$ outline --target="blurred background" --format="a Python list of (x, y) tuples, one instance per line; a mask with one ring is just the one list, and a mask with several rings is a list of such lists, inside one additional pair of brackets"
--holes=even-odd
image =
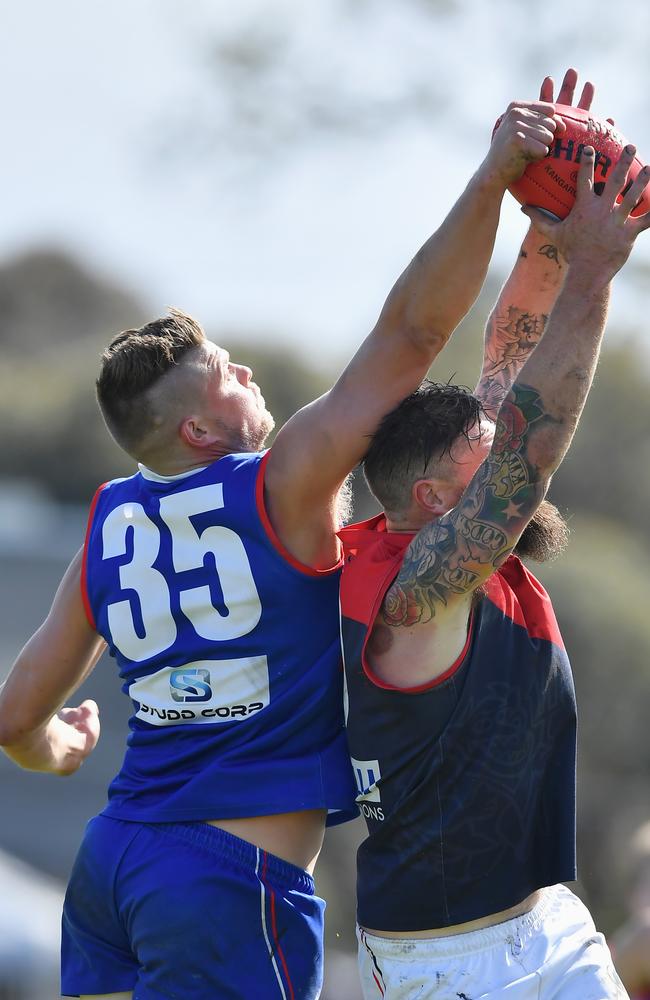
[[(237, 0), (115, 0), (107, 5), (79, 0), (1, 0), (0, 73), (3, 147), (0, 163), (0, 678), (45, 613), (64, 567), (82, 542), (88, 503), (98, 483), (133, 470), (104, 431), (93, 397), (99, 353), (112, 334), (178, 305), (200, 319), (211, 336), (252, 367), (278, 423), (327, 387), (374, 323), (389, 288), (422, 242), (436, 228), (484, 155), (494, 121), (512, 98), (534, 98), (547, 72), (558, 82), (570, 64), (598, 86), (593, 112), (608, 117), (650, 158), (646, 75), (650, 5), (621, 0), (614, 6), (552, 0), (536, 6), (516, 0)], [(596, 383), (569, 458), (553, 482), (552, 498), (569, 518), (573, 539), (567, 555), (539, 573), (551, 591), (574, 667), (581, 716), (579, 774), (579, 890), (607, 934), (624, 920), (628, 907), (627, 844), (637, 824), (650, 817), (648, 711), (650, 703), (650, 525), (650, 348), (646, 326), (650, 296), (650, 237), (645, 237), (617, 282), (606, 347)], [(104, 806), (106, 786), (120, 764), (129, 712), (110, 661), (103, 659), (81, 693), (100, 702), (103, 730), (99, 747), (79, 774), (67, 780), (29, 774), (0, 759), (0, 1000), (51, 1000), (56, 997), (61, 894), (86, 820)], [(325, 1000), (357, 1000), (354, 931), (354, 850), (364, 832), (361, 822), (331, 832), (318, 873), (318, 890), (329, 900)], [(485, 293), (434, 370), (473, 386), (480, 367), (482, 324), (523, 238), (526, 222), (509, 196)], [(358, 482), (356, 517), (375, 512)]]

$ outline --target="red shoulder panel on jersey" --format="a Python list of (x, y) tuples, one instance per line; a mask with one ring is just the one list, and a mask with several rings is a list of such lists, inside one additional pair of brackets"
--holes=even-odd
[[(382, 600), (388, 585), (399, 570), (400, 558), (415, 534), (408, 532), (400, 533), (386, 532), (385, 516), (381, 514), (367, 520), (344, 528), (338, 533), (343, 545), (345, 562), (341, 585), (342, 605), (345, 616), (367, 625), (372, 623), (378, 609), (377, 595), (380, 591)], [(347, 567), (353, 563), (357, 563), (347, 576)], [(353, 576), (354, 584), (349, 583)]]
[(285, 547), (277, 535), (271, 523), (264, 501), (264, 477), (266, 465), (270, 452), (270, 448), (261, 460), (257, 476), (255, 493), (258, 515), (271, 544), (287, 563), (300, 572), (309, 576), (319, 577), (337, 571), (343, 565), (343, 557), (342, 553), (337, 563), (330, 567), (321, 570), (307, 565), (296, 559)]
[(563, 650), (564, 645), (549, 595), (539, 581), (524, 565), (518, 557), (511, 555), (495, 574), (486, 583), (487, 596), (504, 614), (517, 624), (525, 628), (532, 639), (548, 640)]
[(87, 619), (91, 627), (96, 631), (96, 624), (88, 595), (87, 584), (87, 558), (88, 544), (96, 507), (101, 492), (108, 483), (104, 483), (99, 486), (94, 495), (90, 506), (85, 536), (82, 563), (80, 584), (82, 601)]

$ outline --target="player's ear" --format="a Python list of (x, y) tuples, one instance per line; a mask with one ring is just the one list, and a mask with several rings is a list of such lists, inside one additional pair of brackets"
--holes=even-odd
[(195, 415), (184, 418), (179, 427), (179, 437), (184, 444), (194, 449), (203, 449), (211, 446), (216, 442), (217, 438), (216, 434), (210, 430), (205, 421)]
[(412, 499), (419, 511), (423, 512), (431, 517), (439, 517), (452, 508), (453, 502), (450, 495), (451, 491), (442, 480), (434, 479), (419, 479), (412, 486)]

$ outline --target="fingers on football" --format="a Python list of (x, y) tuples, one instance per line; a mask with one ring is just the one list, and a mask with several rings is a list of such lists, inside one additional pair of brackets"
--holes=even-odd
[[(637, 205), (647, 187), (650, 182), (650, 166), (646, 165), (638, 174), (636, 178), (622, 199), (620, 208), (626, 219)], [(636, 222), (638, 231), (642, 231), (650, 227), (650, 212), (649, 212), (632, 221)]]
[(576, 198), (581, 199), (591, 192), (593, 188), (595, 157), (595, 149), (591, 146), (585, 146), (583, 150), (576, 186)]
[(554, 103), (554, 82), (552, 77), (546, 76), (543, 81), (540, 90), (540, 94), (539, 98), (541, 102)]
[[(578, 76), (577, 70), (570, 68), (565, 72), (556, 103), (573, 107)], [(595, 94), (595, 87), (591, 81), (585, 81), (577, 106), (583, 110), (589, 111)], [(547, 77), (543, 82), (540, 92), (540, 99), (546, 101), (554, 101), (553, 94), (554, 85), (551, 77)]]
[(532, 160), (540, 159), (547, 155), (550, 147), (555, 139), (555, 119), (545, 117), (537, 118), (528, 117), (519, 123), (520, 127), (516, 135), (520, 141), (523, 154), (528, 158)]
[(548, 117), (552, 117), (555, 111), (554, 104), (551, 102), (541, 101), (514, 101), (509, 104), (506, 114), (520, 114), (529, 111), (539, 113)]
[(583, 87), (580, 99), (577, 106), (584, 110), (589, 111), (595, 94), (595, 87), (590, 81), (586, 81)]
[[(628, 144), (624, 149), (610, 176), (606, 181), (602, 196), (607, 204), (614, 205), (620, 193), (625, 186), (629, 170), (634, 160), (636, 149), (633, 145)], [(635, 185), (633, 184), (628, 193), (622, 201), (629, 204), (628, 196)], [(629, 214), (638, 199), (638, 195), (632, 202), (631, 207), (625, 215)]]
[(578, 72), (573, 68), (569, 68), (565, 73), (556, 102), (564, 105), (571, 106), (574, 98), (575, 89), (578, 78)]

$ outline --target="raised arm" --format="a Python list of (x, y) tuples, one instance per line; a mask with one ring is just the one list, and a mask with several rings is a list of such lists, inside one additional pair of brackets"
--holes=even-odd
[(524, 240), (516, 263), (488, 319), (485, 331), (483, 365), (475, 393), (481, 401), (489, 418), (495, 421), (501, 406), (517, 377), (542, 337), (549, 315), (555, 304), (564, 280), (566, 265), (556, 246), (532, 226)]
[(511, 105), (496, 133), (487, 156), (440, 228), (424, 245), (391, 290), (375, 327), (331, 391), (300, 411), (281, 429), (271, 450), (266, 473), (266, 498), (272, 523), (286, 546), (301, 560), (316, 566), (330, 564), (337, 550), (333, 532), (336, 528), (335, 497), (341, 483), (365, 454), (369, 438), (383, 415), (416, 387), (479, 292), (491, 256), (503, 195), (508, 185), (523, 172), (528, 161), (542, 158), (563, 123), (552, 118), (553, 105), (542, 103)]
[[(411, 605), (420, 608), (419, 622), (425, 623), (459, 598), (464, 599), (504, 562), (543, 498), (551, 477), (569, 447), (593, 378), (607, 315), (610, 281), (626, 260), (637, 235), (650, 226), (650, 214), (634, 220), (629, 216), (650, 178), (650, 168), (643, 169), (619, 206), (614, 201), (624, 185), (635, 152), (628, 146), (600, 198), (593, 194), (594, 151), (587, 146), (578, 178), (578, 195), (574, 209), (563, 223), (549, 225), (532, 209), (528, 212), (568, 262), (566, 279), (539, 347), (534, 351), (502, 405), (491, 450), (452, 511), (421, 529), (407, 550), (401, 571), (392, 589), (401, 588)], [(391, 604), (391, 591), (384, 604)]]
[[(475, 392), (491, 420), (496, 420), (499, 408), (542, 335), (547, 320), (563, 284), (566, 265), (556, 246), (532, 226), (525, 238), (512, 272), (505, 284), (487, 323), (485, 331), (483, 366)], [(569, 106), (573, 105), (577, 81), (577, 71), (570, 67), (564, 76), (557, 99), (558, 103)], [(586, 81), (577, 106), (589, 111), (595, 92), (593, 83)], [(547, 76), (541, 84), (539, 100), (554, 103), (554, 81)]]
[(80, 583), (81, 551), (66, 571), (46, 620), (22, 650), (0, 692), (0, 746), (12, 760), (23, 768), (65, 775), (73, 773), (93, 749), (99, 736), (98, 705), (89, 700), (74, 708), (61, 707), (88, 676), (105, 648), (104, 640), (92, 629), (86, 618), (81, 597)]

